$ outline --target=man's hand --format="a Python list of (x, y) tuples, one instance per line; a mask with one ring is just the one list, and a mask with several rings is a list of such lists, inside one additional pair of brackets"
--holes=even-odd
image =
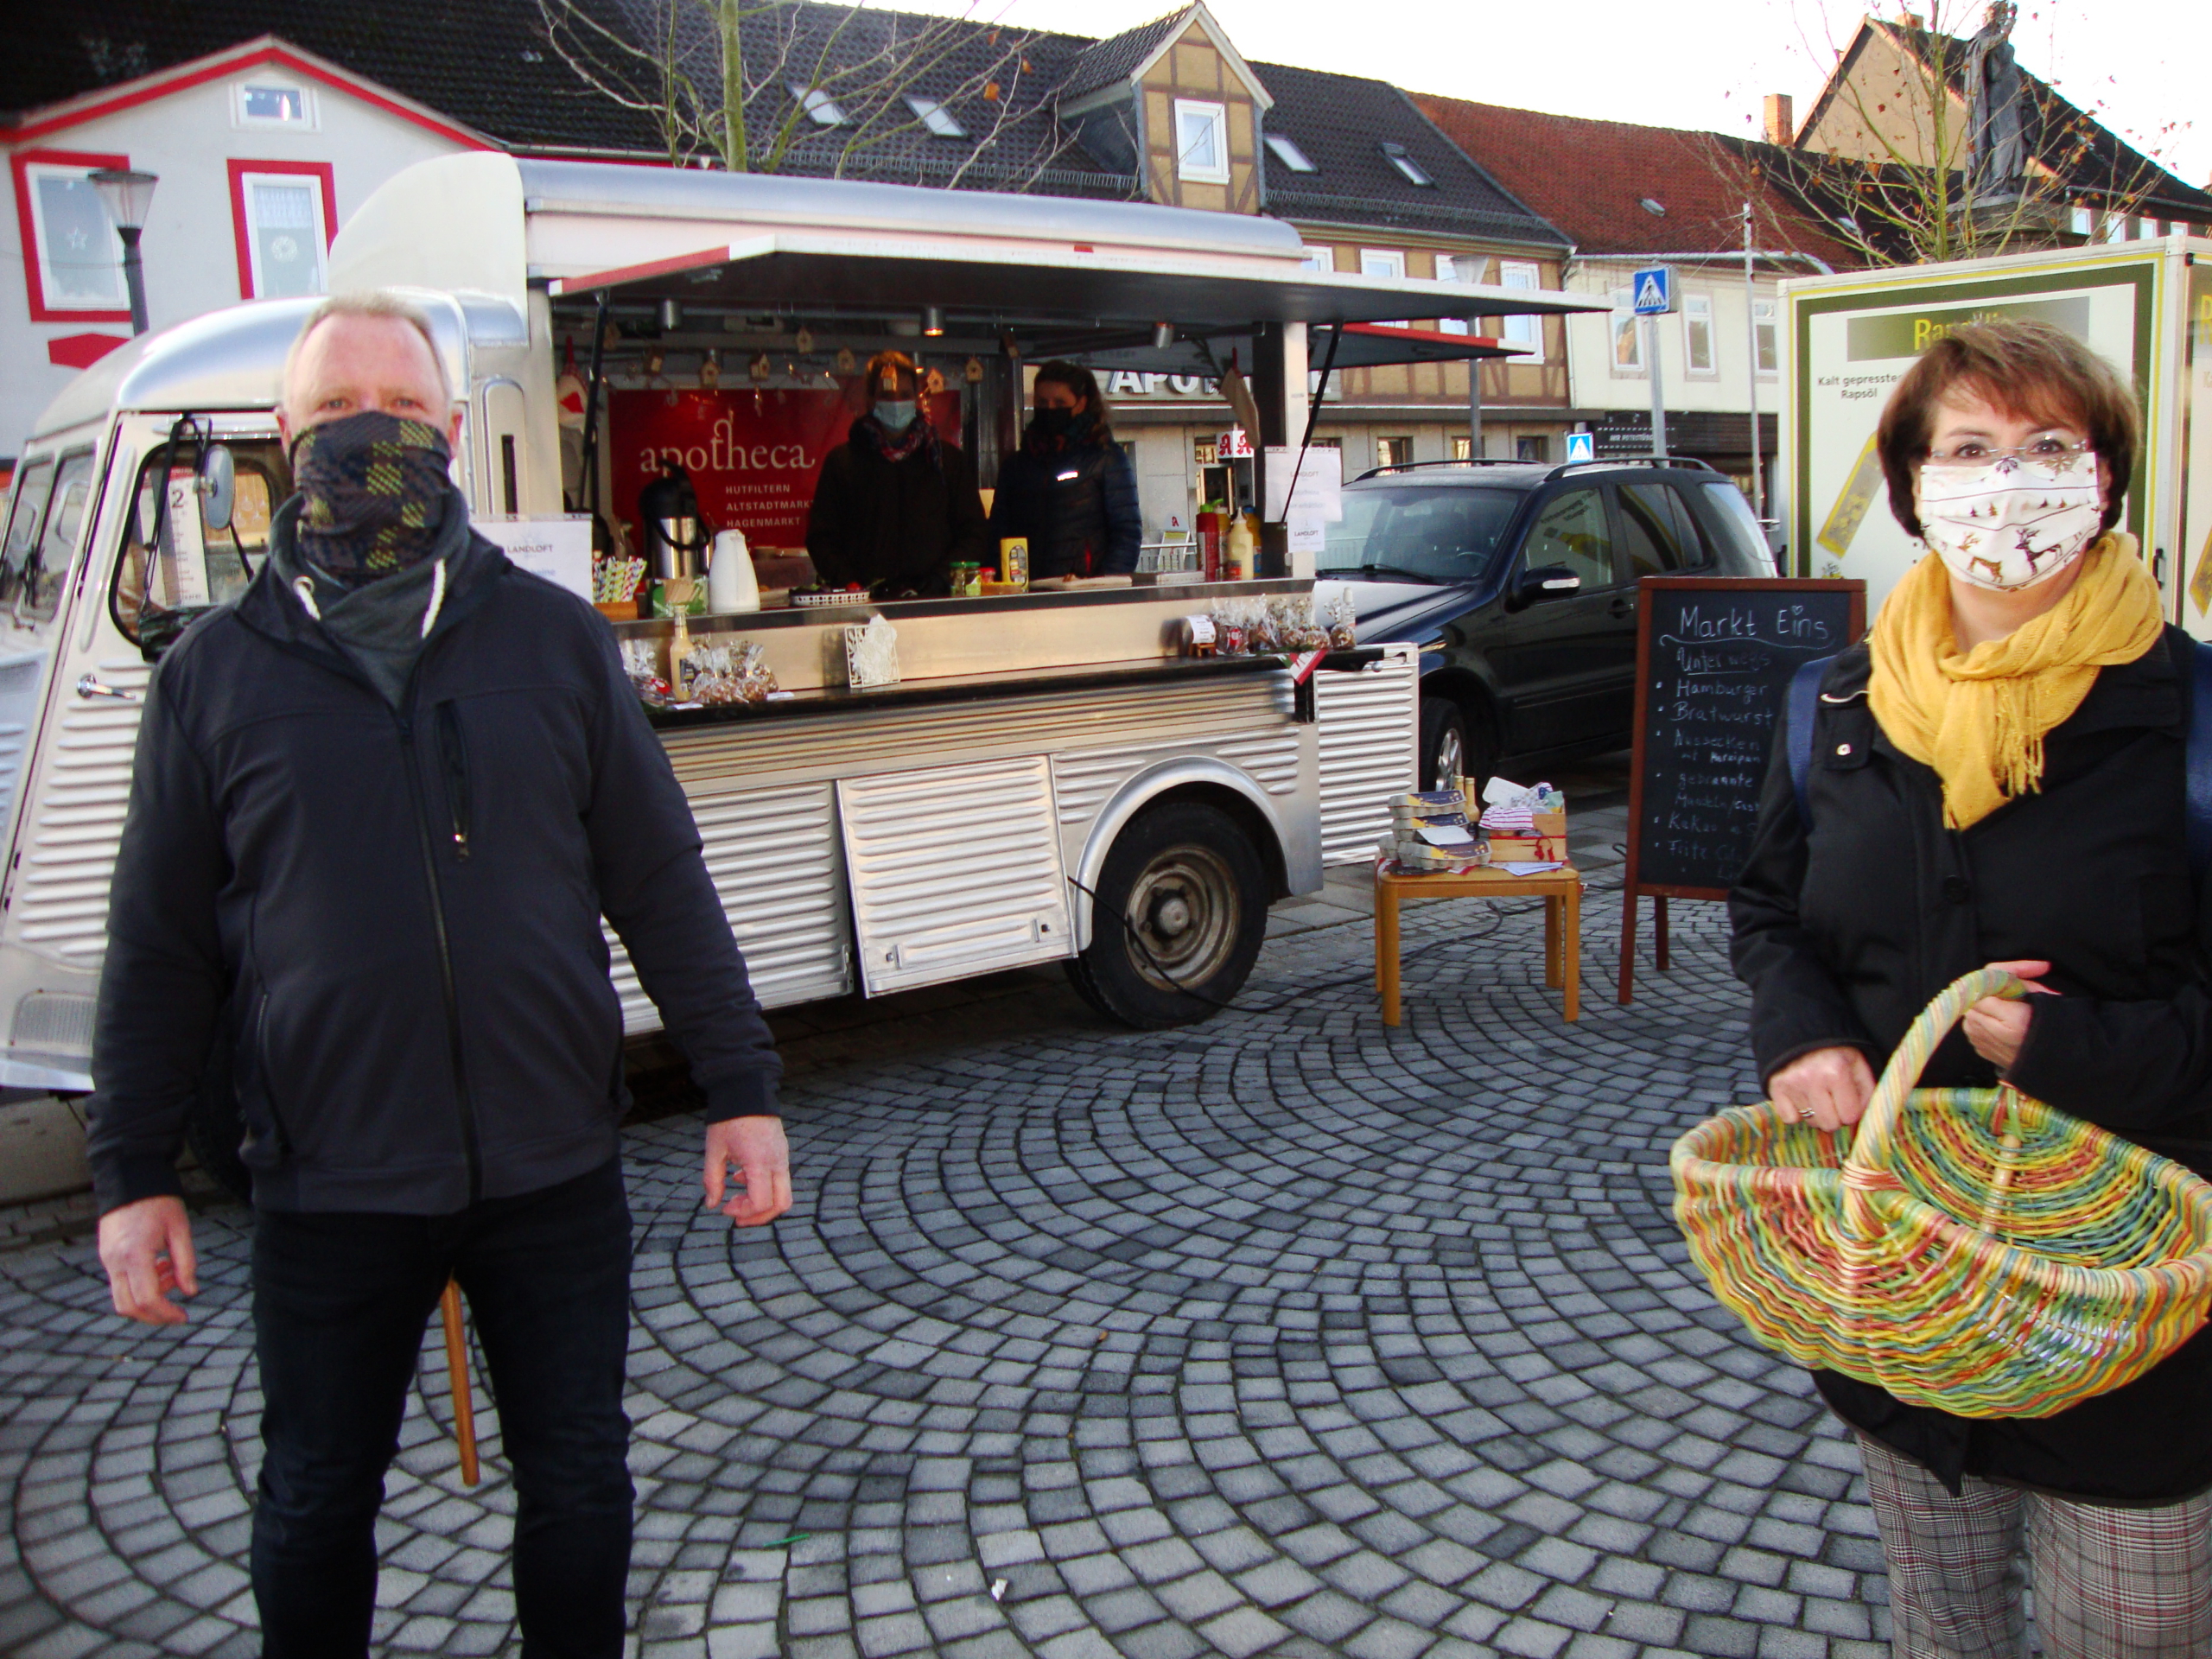
[(152, 1325), (178, 1325), (187, 1321), (184, 1309), (168, 1298), (173, 1290), (189, 1297), (197, 1294), (196, 1261), (187, 1211), (181, 1198), (159, 1195), (119, 1207), (100, 1217), (98, 1236), (99, 1256), (110, 1279), (115, 1311), (130, 1319)]
[(1863, 1115), (1875, 1088), (1875, 1079), (1864, 1053), (1853, 1046), (1833, 1046), (1808, 1052), (1774, 1073), (1769, 1083), (1770, 1098), (1786, 1117), (1808, 1122), (1828, 1133), (1857, 1122)]
[[(772, 1221), (791, 1208), (791, 1194), (788, 1147), (780, 1118), (754, 1115), (708, 1124), (706, 1135), (702, 1208), (718, 1208), (739, 1227), (757, 1226)], [(742, 1190), (724, 1202), (726, 1174), (729, 1165), (735, 1164)]]
[[(1987, 996), (1970, 1006), (1961, 1023), (1969, 1042), (1977, 1053), (2005, 1072), (2016, 1060), (2027, 1036), (2033, 1015), (2025, 1001)], [(2059, 995), (2037, 982), (2050, 972), (2051, 963), (2042, 960), (2023, 960), (1990, 963), (1989, 968), (2008, 971), (2022, 979), (2033, 995)]]

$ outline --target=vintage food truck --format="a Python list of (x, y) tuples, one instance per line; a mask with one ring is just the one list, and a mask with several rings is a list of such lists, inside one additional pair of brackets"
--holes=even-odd
[[(1276, 523), (1242, 582), (1147, 578), (985, 597), (870, 599), (683, 618), (689, 639), (756, 646), (779, 690), (763, 701), (650, 709), (694, 809), (717, 888), (766, 1005), (902, 988), (1058, 959), (1100, 1008), (1142, 1026), (1199, 1020), (1233, 997), (1255, 957), (1271, 899), (1318, 888), (1325, 863), (1369, 854), (1389, 792), (1413, 782), (1417, 665), (1412, 650), (1192, 655), (1185, 619), (1234, 602), (1297, 607), (1312, 592), (1312, 557)], [(1235, 354), (1250, 371), (1264, 454), (1294, 467), (1311, 394), (1306, 346), (1336, 365), (1486, 354), (1495, 342), (1391, 321), (1588, 308), (1568, 296), (1310, 272), (1295, 232), (1274, 221), (1165, 208), (484, 156), (428, 162), (390, 181), (345, 226), (329, 259), (333, 289), (401, 288), (426, 312), (466, 417), (454, 472), (480, 524), (557, 579), (586, 584), (594, 507), (602, 544), (671, 446), (671, 422), (694, 420), (702, 474), (738, 461), (735, 479), (699, 480), (699, 516), (767, 547), (802, 540), (807, 420), (842, 438), (853, 363), (888, 345), (916, 354), (988, 481), (1020, 429), (1024, 363), (1058, 354), (1109, 367), (1211, 374)], [(0, 812), (9, 849), (0, 901), (0, 1084), (62, 1092), (86, 1089), (109, 882), (150, 663), (182, 623), (243, 591), (290, 481), (272, 415), (283, 359), (309, 302), (273, 301), (211, 315), (116, 351), (54, 402), (26, 445), (5, 523), (0, 695)], [(896, 682), (851, 684), (846, 630), (880, 616), (895, 631)], [(668, 667), (676, 620), (615, 620), (626, 650)], [(632, 1033), (658, 1024), (617, 945), (614, 970)]]

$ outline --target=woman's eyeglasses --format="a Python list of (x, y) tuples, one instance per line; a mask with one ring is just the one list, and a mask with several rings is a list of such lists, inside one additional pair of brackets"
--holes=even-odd
[(1931, 452), (1923, 463), (1925, 467), (1943, 473), (1985, 469), (2006, 461), (2047, 464), (2069, 462), (2094, 454), (2089, 441), (2070, 442), (2047, 436), (2015, 448), (1996, 448), (1975, 440), (1962, 441), (1948, 449)]

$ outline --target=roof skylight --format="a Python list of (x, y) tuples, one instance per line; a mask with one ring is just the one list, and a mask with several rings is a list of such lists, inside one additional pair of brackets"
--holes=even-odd
[(1319, 170), (1289, 136), (1268, 133), (1264, 138), (1268, 149), (1290, 172), (1300, 174), (1314, 174)]
[(809, 88), (798, 82), (787, 83), (787, 89), (793, 99), (817, 124), (824, 128), (834, 128), (849, 124), (848, 116), (830, 95), (819, 88)]
[(967, 137), (965, 130), (950, 112), (938, 101), (912, 94), (906, 94), (904, 99), (929, 132), (938, 137), (956, 138)]
[(1408, 153), (1402, 145), (1387, 142), (1380, 145), (1386, 157), (1402, 176), (1416, 187), (1434, 188), (1434, 181)]

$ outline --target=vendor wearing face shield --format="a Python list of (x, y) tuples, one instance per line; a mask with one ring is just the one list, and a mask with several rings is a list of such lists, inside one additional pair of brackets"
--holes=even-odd
[(818, 478), (806, 542), (820, 581), (828, 587), (861, 585), (884, 597), (943, 595), (949, 590), (949, 566), (957, 561), (988, 564), (990, 543), (972, 461), (960, 448), (941, 440), (923, 410), (917, 365), (903, 353), (884, 352), (869, 359), (865, 379), (871, 408), (851, 426), (847, 442), (830, 452)]
[(1128, 574), (1136, 569), (1142, 531), (1135, 471), (1127, 453), (1113, 437), (1108, 410), (1090, 370), (1055, 360), (1039, 368), (1033, 385), (1033, 411), (1020, 450), (1002, 461), (991, 518), (992, 537), (1027, 537), (1032, 578)]

